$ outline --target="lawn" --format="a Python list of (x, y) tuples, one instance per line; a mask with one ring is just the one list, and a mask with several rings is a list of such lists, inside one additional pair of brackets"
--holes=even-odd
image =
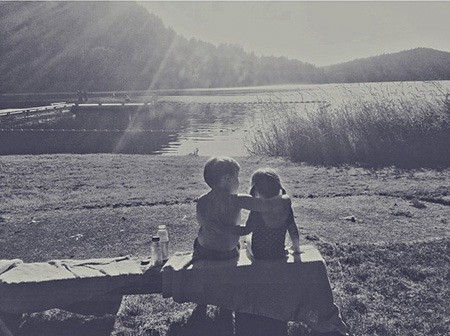
[[(292, 197), (295, 215), (303, 244), (315, 244), (325, 257), (336, 300), (355, 335), (444, 335), (449, 329), (449, 271), (450, 169), (399, 169), (395, 168), (369, 169), (346, 166), (334, 168), (308, 165), (264, 157), (237, 158), (241, 164), (241, 192), (248, 192), (251, 173), (258, 167), (269, 166), (277, 169), (288, 192)], [(20, 258), (27, 262), (64, 258), (110, 257), (130, 254), (137, 257), (146, 257), (149, 253), (149, 240), (159, 224), (167, 224), (171, 241), (171, 252), (190, 250), (198, 228), (195, 219), (195, 198), (208, 190), (202, 179), (202, 168), (207, 157), (187, 156), (105, 155), (69, 155), (3, 156), (0, 161), (0, 259)], [(180, 305), (156, 295), (125, 297), (116, 322), (114, 335), (187, 335), (191, 332), (189, 317), (193, 304)], [(310, 335), (310, 331), (300, 324), (291, 324), (290, 336)], [(217, 321), (211, 308), (208, 328), (214, 328)], [(28, 315), (26, 321), (42, 318)]]

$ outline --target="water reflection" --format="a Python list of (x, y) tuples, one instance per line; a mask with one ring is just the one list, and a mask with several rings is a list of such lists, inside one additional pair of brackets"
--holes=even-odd
[(0, 155), (17, 154), (76, 153), (119, 153), (142, 154), (185, 155), (196, 153), (200, 155), (229, 155), (238, 156), (246, 154), (244, 139), (249, 117), (252, 113), (251, 108), (242, 104), (210, 103), (175, 104), (171, 103), (159, 103), (145, 109), (140, 108), (120, 109), (113, 107), (109, 108), (94, 106), (88, 109), (75, 109), (70, 113), (53, 119), (28, 122), (22, 120), (18, 123), (0, 127), (7, 128), (0, 131)]
[(191, 154), (198, 149), (198, 154), (206, 156), (218, 155), (241, 156), (247, 153), (245, 145), (246, 136), (251, 124), (252, 119), (257, 112), (255, 108), (250, 107), (243, 104), (204, 104), (206, 105), (196, 111), (193, 109), (189, 116), (189, 123), (185, 129), (179, 135), (177, 140), (170, 143), (167, 147), (162, 150), (162, 155), (186, 155)]
[(71, 153), (83, 154), (90, 153), (114, 153), (147, 154), (158, 153), (165, 146), (172, 141), (176, 141), (176, 135), (168, 133), (137, 131), (118, 131), (65, 130), (35, 130), (11, 131), (0, 131), (0, 155), (23, 154), (38, 154)]

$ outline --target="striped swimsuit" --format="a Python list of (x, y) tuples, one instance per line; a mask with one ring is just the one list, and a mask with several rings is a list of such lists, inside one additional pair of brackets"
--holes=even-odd
[(285, 238), (288, 225), (293, 219), (293, 212), (291, 207), (290, 213), (283, 226), (276, 228), (272, 228), (266, 225), (260, 212), (251, 211), (247, 221), (252, 221), (255, 223), (251, 242), (253, 255), (257, 259), (276, 259), (285, 257), (287, 253), (285, 249)]

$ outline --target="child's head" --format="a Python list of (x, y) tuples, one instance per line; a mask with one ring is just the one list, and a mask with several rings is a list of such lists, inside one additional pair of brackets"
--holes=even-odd
[(280, 179), (277, 173), (273, 169), (269, 168), (260, 168), (253, 173), (252, 178), (252, 187), (249, 193), (254, 196), (258, 195), (267, 198), (273, 197), (279, 195), (281, 190), (284, 195), (286, 192), (282, 186)]
[(239, 163), (231, 157), (216, 156), (209, 159), (206, 163), (204, 167), (204, 179), (208, 186), (213, 189), (218, 188), (224, 188), (232, 192), (236, 192), (239, 186), (238, 178), (240, 167)]

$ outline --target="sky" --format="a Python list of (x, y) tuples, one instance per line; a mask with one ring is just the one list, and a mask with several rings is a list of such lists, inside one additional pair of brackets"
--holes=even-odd
[(239, 44), (245, 51), (267, 56), (283, 56), (320, 66), (335, 64), (357, 59), (421, 47), (425, 47), (450, 52), (450, 1), (435, 2), (431, 1), (370, 2), (364, 1), (246, 1), (146, 1), (141, 3), (162, 19), (166, 27), (171, 27), (179, 34), (189, 39), (193, 37), (217, 45), (222, 43)]

